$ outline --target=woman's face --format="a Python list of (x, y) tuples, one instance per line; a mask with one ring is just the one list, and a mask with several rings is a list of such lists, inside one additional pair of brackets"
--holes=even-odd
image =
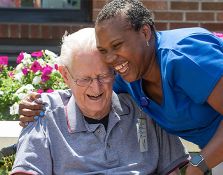
[(103, 61), (110, 66), (112, 66), (126, 81), (131, 82), (139, 79), (143, 77), (146, 72), (147, 71), (150, 59), (148, 57), (148, 47), (146, 43), (149, 39), (148, 34), (143, 28), (138, 31), (134, 30), (126, 19), (120, 15), (115, 17), (108, 20), (103, 21), (95, 26), (96, 34), (96, 39), (97, 47), (100, 52), (103, 56)]

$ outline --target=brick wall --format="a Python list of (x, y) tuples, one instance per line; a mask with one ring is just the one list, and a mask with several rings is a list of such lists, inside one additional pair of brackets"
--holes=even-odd
[(61, 39), (66, 30), (70, 33), (78, 30), (84, 27), (92, 27), (94, 23), (89, 24), (75, 23), (76, 24), (69, 23), (71, 24), (63, 24), (65, 23), (55, 24), (50, 23), (48, 24), (40, 24), (30, 23), (32, 24), (26, 23), (21, 23), (17, 24), (7, 22), (9, 23), (4, 23), (0, 24), (0, 38), (11, 38), (18, 39), (16, 38), (31, 39)]
[[(142, 0), (146, 7), (150, 9), (153, 13), (156, 26), (157, 30), (173, 29), (177, 28), (186, 27), (191, 27), (198, 26), (206, 28), (213, 31), (223, 32), (223, 0)], [(106, 0), (94, 0), (93, 16), (93, 20), (95, 20), (97, 15), (99, 11), (105, 3)]]
[[(183, 27), (201, 26), (210, 30), (213, 31), (223, 32), (223, 0), (143, 0), (143, 3), (153, 12), (157, 30), (171, 29)], [(82, 24), (78, 23), (72, 24), (58, 24), (54, 23), (46, 24), (37, 24), (33, 23), (29, 24), (17, 24), (8, 22), (6, 23), (0, 23), (0, 38), (12, 38), (17, 39), (21, 38), (30, 39), (61, 39), (62, 35), (63, 35), (65, 30), (69, 32), (73, 32), (83, 27), (93, 26), (93, 22), (89, 24)], [(93, 15), (92, 20), (95, 21), (96, 16), (101, 8), (105, 4), (106, 0), (93, 0)]]

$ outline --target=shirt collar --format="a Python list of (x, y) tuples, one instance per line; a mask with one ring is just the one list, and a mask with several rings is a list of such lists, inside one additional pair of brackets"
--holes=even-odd
[[(68, 102), (67, 106), (65, 106), (65, 111), (67, 122), (68, 127), (68, 131), (71, 133), (87, 131), (92, 132), (96, 130), (99, 124), (88, 124), (85, 120), (82, 113), (76, 103), (75, 100), (74, 96), (72, 95)], [(110, 119), (109, 118), (109, 122), (116, 121), (117, 123), (120, 119), (119, 117), (124, 115), (128, 115), (130, 112), (129, 106), (122, 102), (121, 104), (119, 97), (118, 96), (118, 95), (113, 92), (112, 97), (112, 109), (109, 115)], [(115, 117), (116, 119), (113, 118)]]

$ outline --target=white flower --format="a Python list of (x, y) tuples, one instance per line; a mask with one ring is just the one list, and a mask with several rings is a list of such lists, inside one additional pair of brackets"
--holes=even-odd
[(58, 57), (54, 52), (47, 50), (45, 50), (45, 54), (49, 56), (50, 56), (51, 59), (53, 59), (57, 57)]
[(10, 108), (10, 114), (12, 115), (19, 114), (19, 104), (18, 103), (14, 103)]
[(31, 59), (31, 54), (27, 54), (26, 51), (24, 54), (23, 52), (24, 59)]
[(42, 59), (40, 58), (37, 60), (38, 62), (42, 67), (46, 65), (46, 62)]
[(20, 83), (24, 75), (23, 72), (19, 72), (14, 75), (15, 80), (18, 80)]
[(23, 99), (28, 95), (25, 93), (20, 93), (16, 96), (21, 100)]
[(25, 90), (28, 92), (29, 92), (35, 89), (32, 84), (28, 84), (25, 86)]
[(24, 65), (25, 66), (30, 66), (32, 63), (31, 59), (26, 57), (26, 58), (23, 59), (22, 62)]
[(21, 63), (16, 66), (16, 71), (21, 72), (24, 67), (25, 66)]
[(32, 84), (36, 85), (40, 83), (41, 81), (41, 77), (39, 76), (35, 76), (33, 79)]
[(3, 95), (4, 93), (4, 92), (0, 90), (0, 95)]
[(29, 84), (25, 85), (21, 87), (17, 90), (15, 94), (25, 93), (24, 92), (26, 93), (31, 91), (35, 89), (32, 84)]

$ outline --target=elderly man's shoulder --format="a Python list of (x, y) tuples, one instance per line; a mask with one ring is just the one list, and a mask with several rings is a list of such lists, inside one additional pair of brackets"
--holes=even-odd
[[(56, 90), (56, 91), (49, 93), (43, 93), (41, 94), (41, 98), (46, 109), (45, 110), (45, 116), (43, 117), (39, 117), (33, 122), (29, 122), (29, 126), (23, 129), (23, 136), (25, 133), (29, 133), (31, 131), (35, 131), (40, 129), (44, 130), (51, 125), (52, 126), (58, 125), (56, 124), (59, 122), (61, 122), (61, 120), (66, 120), (60, 116), (64, 114), (64, 107), (69, 100), (72, 95), (70, 90)], [(50, 124), (50, 125), (48, 124), (49, 122)]]
[(47, 108), (54, 109), (58, 107), (61, 107), (66, 106), (66, 105), (71, 97), (72, 96), (72, 92), (69, 90), (56, 90), (50, 93), (43, 93), (41, 94), (41, 98), (43, 102), (43, 103)]
[[(136, 102), (135, 102), (131, 96), (127, 93), (123, 93), (115, 94), (117, 93), (112, 92), (116, 95), (117, 95), (117, 98), (119, 102), (128, 106), (132, 106), (130, 107), (134, 106), (137, 106)], [(113, 100), (115, 100), (114, 95), (113, 96)]]
[(121, 93), (117, 94), (114, 92), (113, 91), (112, 99), (113, 103), (115, 102), (119, 102), (119, 103), (129, 106), (131, 106), (134, 105), (132, 106), (136, 105), (134, 100), (132, 98), (128, 93)]

